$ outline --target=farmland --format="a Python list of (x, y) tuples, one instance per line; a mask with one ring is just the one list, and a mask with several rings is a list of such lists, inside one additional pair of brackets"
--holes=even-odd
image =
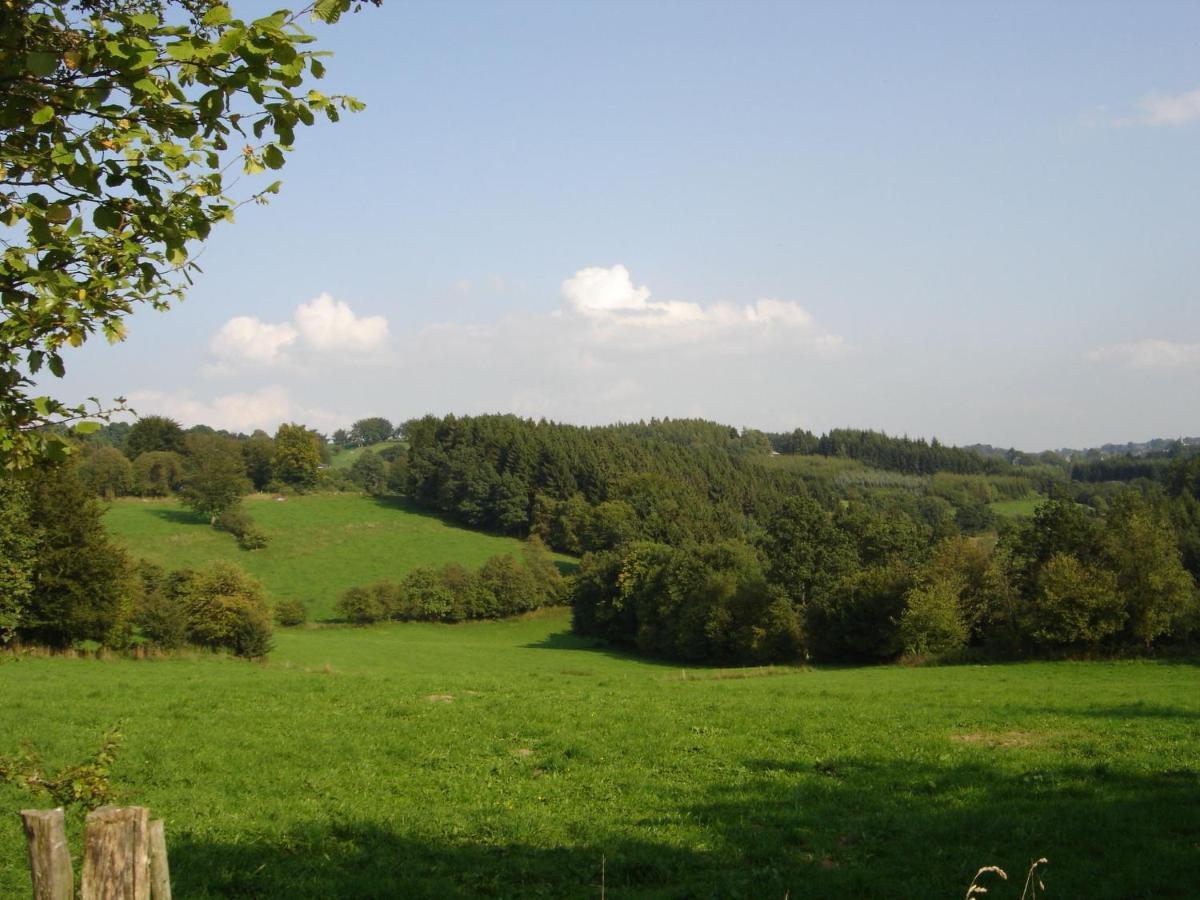
[[(600, 896), (601, 874), (611, 897), (960, 896), (979, 865), (1002, 864), (1018, 882), (1031, 858), (1048, 856), (1048, 897), (1183, 897), (1193, 895), (1200, 850), (1200, 683), (1193, 665), (1156, 662), (1019, 664), (942, 668), (687, 669), (610, 652), (571, 635), (566, 612), (556, 609), (523, 619), (453, 626), (418, 624), (283, 630), (268, 664), (260, 665), (208, 654), (139, 661), (28, 657), (4, 663), (0, 728), (6, 751), (27, 740), (54, 766), (83, 758), (107, 726), (120, 721), (126, 739), (113, 776), (126, 801), (147, 804), (167, 821), (175, 890), (180, 897)], [(0, 826), (0, 896), (29, 892), (19, 822), (9, 815)], [(28, 802), (15, 788), (0, 785), (0, 802), (10, 811)], [(1018, 897), (1020, 885), (993, 886), (990, 897)]]
[[(232, 561), (262, 581), (275, 600), (296, 599), (306, 601), (313, 619), (332, 618), (335, 599), (344, 589), (385, 577), (397, 578), (415, 566), (457, 562), (474, 567), (496, 554), (520, 552), (520, 540), (488, 535), (449, 525), (435, 517), (415, 512), (400, 502), (347, 494), (296, 496), (279, 502), (269, 495), (255, 495), (244, 500), (246, 510), (272, 539), (266, 549), (241, 551), (231, 535), (217, 531), (173, 500), (126, 499), (114, 502), (106, 515), (105, 526), (131, 554), (170, 569), (198, 566), (215, 559)], [(567, 565), (570, 558), (560, 555), (559, 560)]]

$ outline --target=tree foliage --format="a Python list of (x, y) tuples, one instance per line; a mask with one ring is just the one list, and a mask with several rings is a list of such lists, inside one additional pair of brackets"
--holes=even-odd
[(253, 486), (246, 476), (242, 453), (236, 442), (218, 435), (191, 434), (186, 438), (187, 453), (181, 497), (184, 503), (196, 513), (208, 517), (212, 523), (223, 513), (235, 506), (243, 495), (249, 492)]
[(286, 485), (303, 490), (316, 484), (322, 461), (319, 436), (301, 424), (287, 423), (279, 426), (274, 439), (271, 464), (275, 479)]
[[(240, 201), (230, 195), (230, 168), (251, 174), (283, 167), (299, 126), (361, 106), (355, 99), (303, 89), (307, 80), (323, 77), (325, 67), (301, 23), (309, 12), (330, 22), (351, 6), (350, 0), (320, 0), (299, 14), (281, 10), (251, 21), (238, 19), (221, 3), (188, 0), (179, 11), (149, 0), (14, 0), (0, 5), (0, 221), (6, 237), (0, 265), (0, 468), (26, 467), (41, 456), (61, 457), (68, 447), (62, 439), (35, 426), (85, 412), (33, 392), (33, 378), (44, 371), (62, 377), (65, 351), (99, 332), (112, 342), (125, 337), (124, 319), (139, 303), (162, 309), (181, 296), (197, 269), (193, 252), (219, 222), (231, 220)], [(242, 201), (263, 200), (280, 188), (274, 181)]]

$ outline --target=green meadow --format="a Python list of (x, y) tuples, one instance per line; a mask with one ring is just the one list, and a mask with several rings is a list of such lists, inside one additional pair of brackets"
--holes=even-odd
[[(1046, 898), (1194, 897), (1200, 868), (1200, 673), (1194, 665), (1161, 662), (1039, 663), (985, 666), (735, 670), (686, 669), (611, 652), (571, 636), (566, 611), (554, 610), (525, 619), (460, 625), (396, 624), (363, 629), (336, 626), (282, 631), (266, 665), (209, 655), (138, 661), (25, 657), (0, 663), (0, 751), (31, 742), (52, 766), (82, 760), (108, 726), (121, 721), (125, 740), (113, 774), (126, 802), (144, 804), (166, 819), (176, 897), (601, 897), (624, 898), (961, 897), (978, 866), (1000, 864), (1014, 881), (992, 885), (988, 898), (1016, 898), (1029, 860), (1046, 856)], [(11, 813), (0, 820), (0, 896), (29, 896), (21, 824)], [(0, 786), (0, 804), (10, 812), (30, 802), (14, 786)]]
[(1039, 494), (1028, 498), (996, 501), (989, 504), (990, 508), (1000, 517), (1013, 519), (1018, 518), (1029, 518), (1033, 516), (1038, 506), (1047, 499)]
[[(345, 589), (384, 577), (399, 578), (415, 566), (458, 562), (474, 568), (496, 554), (521, 552), (521, 542), (512, 538), (488, 535), (451, 525), (436, 517), (418, 512), (399, 501), (351, 494), (317, 494), (276, 499), (271, 495), (255, 495), (244, 499), (244, 508), (271, 538), (268, 546), (258, 551), (241, 551), (232, 535), (212, 529), (206, 521), (172, 500), (121, 499), (112, 503), (104, 519), (107, 529), (131, 554), (170, 569), (198, 566), (216, 559), (234, 562), (262, 581), (275, 600), (299, 599), (307, 603), (311, 617), (319, 620), (333, 617), (335, 600)], [(556, 557), (565, 567), (573, 562), (566, 556)]]

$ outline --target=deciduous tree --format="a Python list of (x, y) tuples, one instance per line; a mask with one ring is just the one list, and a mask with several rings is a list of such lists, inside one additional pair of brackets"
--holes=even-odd
[[(46, 370), (59, 378), (65, 373), (64, 351), (101, 332), (111, 342), (124, 338), (124, 319), (139, 303), (162, 309), (181, 296), (195, 271), (194, 250), (217, 223), (231, 219), (240, 201), (229, 194), (228, 169), (236, 163), (246, 175), (282, 167), (299, 125), (311, 125), (319, 114), (336, 121), (341, 110), (360, 108), (356, 100), (301, 88), (325, 68), (300, 23), (311, 13), (330, 22), (352, 6), (351, 0), (322, 0), (296, 14), (283, 9), (253, 20), (237, 20), (227, 6), (208, 0), (182, 0), (175, 9), (165, 0), (7, 0), (0, 9), (0, 221), (6, 232), (0, 267), (0, 468), (25, 467), (44, 456), (61, 457), (69, 446), (59, 436), (35, 429), (42, 423), (81, 416), (85, 410), (34, 393), (33, 378)], [(280, 186), (275, 181), (243, 200), (263, 200)]]

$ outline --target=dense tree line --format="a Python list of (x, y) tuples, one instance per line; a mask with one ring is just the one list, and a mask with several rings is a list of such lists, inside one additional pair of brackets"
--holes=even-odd
[[(704, 542), (743, 538), (752, 533), (779, 497), (807, 489), (829, 506), (838, 500), (889, 495), (915, 519), (957, 518), (957, 528), (974, 533), (994, 525), (989, 501), (1023, 496), (1036, 489), (1033, 480), (1015, 476), (960, 476), (943, 473), (931, 479), (859, 468), (831, 479), (773, 463), (768, 436), (699, 420), (668, 420), (588, 428), (504, 416), (448, 417), (410, 421), (402, 427), (409, 448), (405, 459), (394, 461), (390, 483), (402, 487), (411, 500), (473, 526), (519, 535), (535, 532), (557, 550), (574, 553), (613, 548), (630, 539), (675, 544), (688, 540)], [(895, 497), (905, 492), (920, 495), (920, 499)]]
[(1120, 456), (1104, 458), (1081, 460), (1070, 464), (1070, 480), (1083, 482), (1130, 481), (1138, 479), (1162, 480), (1171, 464), (1171, 460), (1165, 456), (1151, 457)]
[(946, 472), (961, 474), (1003, 474), (1012, 469), (1007, 460), (993, 456), (986, 456), (972, 450), (943, 445), (935, 438), (930, 441), (890, 436), (882, 432), (857, 429), (834, 429), (818, 437), (810, 431), (799, 429), (792, 432), (768, 435), (772, 448), (779, 453), (851, 458), (878, 469), (924, 475)]
[(996, 543), (953, 535), (931, 544), (895, 516), (831, 513), (806, 496), (785, 501), (755, 542), (690, 543), (678, 546), (640, 541), (584, 557), (572, 594), (575, 628), (582, 633), (682, 660), (747, 664), (804, 660), (878, 662), (909, 654), (976, 652), (1005, 656), (1136, 651), (1200, 636), (1200, 604), (1194, 579), (1187, 570), (1166, 510), (1130, 491), (1100, 516), (1065, 498), (1045, 502), (1031, 520), (1005, 532)]

